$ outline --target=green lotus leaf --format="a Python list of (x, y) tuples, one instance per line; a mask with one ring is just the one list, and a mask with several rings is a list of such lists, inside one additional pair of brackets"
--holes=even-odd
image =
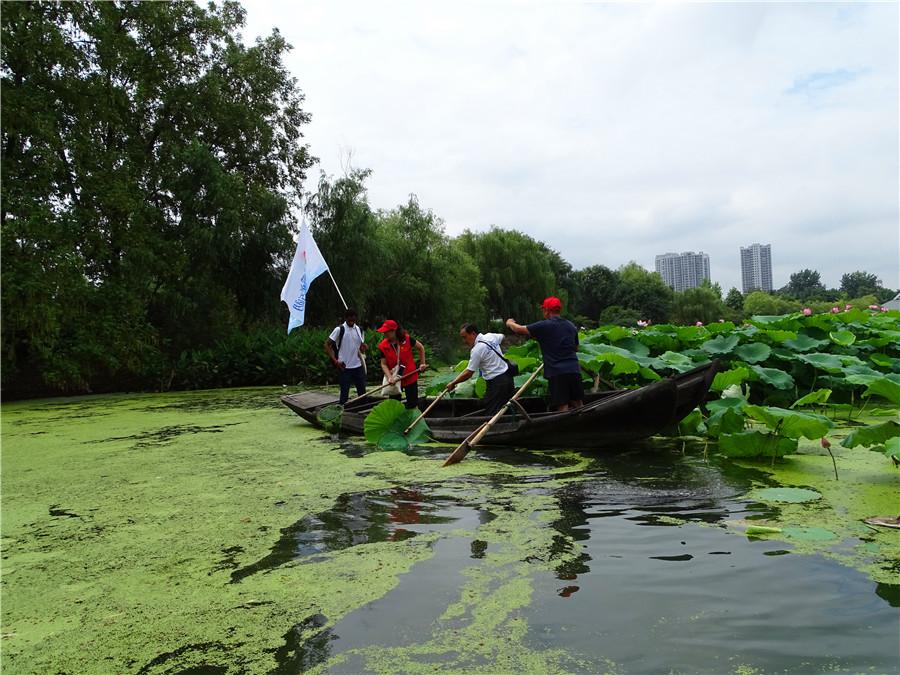
[(762, 331), (764, 335), (768, 337), (772, 342), (781, 343), (798, 337), (798, 333), (795, 331), (776, 329), (770, 329)]
[(678, 423), (678, 431), (679, 435), (706, 435), (707, 428), (704, 423), (702, 413), (696, 408)]
[(633, 359), (617, 353), (608, 352), (606, 353), (598, 354), (593, 358), (600, 362), (607, 362), (612, 364), (612, 374), (616, 375), (623, 374), (632, 374), (638, 372), (640, 365)]
[(878, 366), (895, 370), (900, 370), (900, 359), (892, 357), (885, 353), (878, 352), (869, 355), (869, 359)]
[(737, 367), (729, 370), (720, 372), (716, 374), (710, 388), (714, 391), (722, 391), (731, 385), (741, 384), (750, 377), (750, 371), (744, 367)]
[(793, 350), (801, 352), (805, 352), (815, 348), (819, 348), (827, 343), (824, 341), (815, 339), (807, 335), (800, 333), (795, 338), (782, 341), (785, 346)]
[(521, 373), (533, 371), (535, 367), (541, 362), (536, 358), (528, 356), (523, 356), (514, 354), (510, 355), (507, 351), (504, 355), (507, 359), (517, 364), (520, 372)]
[(883, 377), (868, 384), (867, 390), (862, 394), (865, 397), (876, 395), (891, 401), (892, 403), (900, 405), (900, 384), (887, 377)]
[(737, 345), (739, 341), (739, 337), (735, 335), (720, 335), (712, 339), (708, 340), (701, 345), (701, 349), (707, 353), (713, 355), (718, 355), (730, 353)]
[(797, 440), (754, 430), (735, 433), (724, 434), (719, 437), (719, 449), (721, 453), (731, 457), (763, 457), (782, 456), (796, 452), (798, 444)]
[(812, 353), (810, 354), (798, 354), (797, 359), (811, 365), (815, 368), (821, 370), (834, 373), (839, 373), (843, 372), (843, 364), (841, 360), (837, 355), (821, 353)]
[(762, 381), (778, 389), (791, 389), (794, 385), (794, 381), (792, 376), (786, 372), (782, 370), (774, 368), (767, 368), (752, 364), (751, 369)]
[(660, 375), (650, 368), (646, 367), (641, 367), (638, 372), (646, 380), (653, 381), (657, 381), (662, 379)]
[(814, 391), (802, 397), (793, 403), (790, 407), (793, 408), (809, 405), (821, 405), (827, 403), (827, 402), (832, 392), (832, 389), (822, 388)]
[(842, 441), (841, 446), (849, 448), (854, 448), (858, 446), (870, 447), (876, 445), (884, 444), (889, 440), (900, 437), (900, 424), (892, 420), (882, 424), (855, 429)]
[(435, 395), (440, 393), (446, 386), (450, 382), (459, 374), (455, 372), (445, 373), (446, 374), (437, 375), (431, 379), (426, 390), (426, 395)]
[(634, 355), (641, 357), (647, 357), (650, 353), (649, 347), (636, 339), (630, 337), (616, 341), (615, 341), (614, 346), (627, 351)]
[(816, 440), (826, 435), (834, 426), (832, 421), (826, 417), (808, 412), (803, 412), (768, 406), (746, 405), (743, 410), (748, 416), (763, 423), (770, 429), (775, 430), (781, 435), (798, 440), (801, 436), (812, 440)]
[(707, 402), (706, 405), (707, 409), (712, 413), (727, 409), (742, 410), (747, 404), (746, 399), (738, 397), (727, 397)]
[(689, 357), (676, 352), (666, 351), (656, 359), (661, 367), (674, 369), (679, 372), (685, 372), (695, 367), (694, 363)]
[(734, 350), (735, 354), (743, 360), (750, 363), (756, 363), (764, 361), (771, 355), (771, 349), (767, 344), (756, 342), (747, 344), (741, 345)]
[(734, 407), (727, 407), (719, 410), (710, 415), (706, 423), (709, 435), (713, 437), (718, 437), (724, 434), (728, 434), (740, 432), (744, 429), (745, 417), (740, 408)]
[[(420, 412), (416, 409), (406, 409), (401, 402), (392, 399), (388, 399), (375, 406), (365, 419), (364, 426), (364, 434), (367, 441), (383, 449), (388, 449), (382, 441), (385, 436), (389, 434), (403, 436), (403, 432), (408, 425), (413, 422)], [(430, 430), (424, 418), (414, 427), (406, 437), (407, 444), (414, 444), (421, 441), (427, 440)], [(393, 445), (389, 441), (387, 445)]]
[(851, 346), (856, 340), (856, 335), (848, 330), (841, 330), (828, 333), (832, 342), (842, 346)]
[(709, 333), (703, 326), (680, 326), (675, 329), (677, 338), (684, 344), (687, 345), (693, 344), (708, 337)]

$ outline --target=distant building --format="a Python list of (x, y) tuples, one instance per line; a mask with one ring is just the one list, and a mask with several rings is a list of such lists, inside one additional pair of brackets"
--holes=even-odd
[(656, 256), (656, 270), (667, 284), (676, 291), (683, 291), (690, 288), (698, 287), (704, 279), (710, 280), (710, 269), (709, 256), (702, 252), (695, 253), (690, 252), (682, 253), (668, 253)]
[(754, 290), (773, 291), (771, 255), (771, 244), (762, 245), (755, 243), (747, 247), (741, 247), (741, 262), (743, 293), (746, 294)]

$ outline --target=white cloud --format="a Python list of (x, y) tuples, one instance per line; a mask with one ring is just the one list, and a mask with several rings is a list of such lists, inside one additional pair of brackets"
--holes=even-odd
[(568, 4), (248, 1), (247, 40), (278, 27), (295, 48), (286, 61), (307, 96), (306, 109), (314, 115), (306, 136), (324, 171), (337, 174), (349, 150), (356, 166), (374, 169), (369, 193), (375, 207), (391, 208), (413, 193), (445, 220), (450, 234), (495, 225), (520, 229), (556, 248), (577, 267), (600, 263), (615, 267), (633, 259), (651, 268), (657, 252), (692, 250), (709, 252), (713, 277), (725, 287), (740, 285), (739, 247), (755, 242), (772, 243), (775, 284), (785, 284), (790, 273), (805, 267), (819, 269), (827, 285), (837, 285), (841, 274), (861, 268), (878, 274), (889, 287), (900, 287), (900, 173), (898, 169), (898, 10), (897, 4)]

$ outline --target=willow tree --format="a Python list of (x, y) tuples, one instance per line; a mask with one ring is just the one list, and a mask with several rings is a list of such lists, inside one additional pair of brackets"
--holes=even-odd
[(277, 31), (248, 48), (240, 41), (245, 11), (235, 2), (205, 8), (190, 2), (19, 3), (4, 4), (2, 15), (2, 229), (3, 377), (8, 391), (51, 385), (61, 390), (126, 385), (131, 380), (165, 376), (169, 362), (181, 349), (206, 343), (234, 327), (277, 317), (282, 258), (291, 251), (291, 203), (297, 199), (305, 173), (312, 163), (300, 129), (310, 119), (301, 107), (303, 96), (281, 61), (289, 46)]

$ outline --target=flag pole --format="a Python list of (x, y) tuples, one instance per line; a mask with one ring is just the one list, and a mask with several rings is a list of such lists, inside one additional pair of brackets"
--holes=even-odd
[(346, 311), (348, 308), (348, 306), (331, 272), (330, 267), (327, 267), (328, 272), (331, 279), (337, 291), (341, 301)]

